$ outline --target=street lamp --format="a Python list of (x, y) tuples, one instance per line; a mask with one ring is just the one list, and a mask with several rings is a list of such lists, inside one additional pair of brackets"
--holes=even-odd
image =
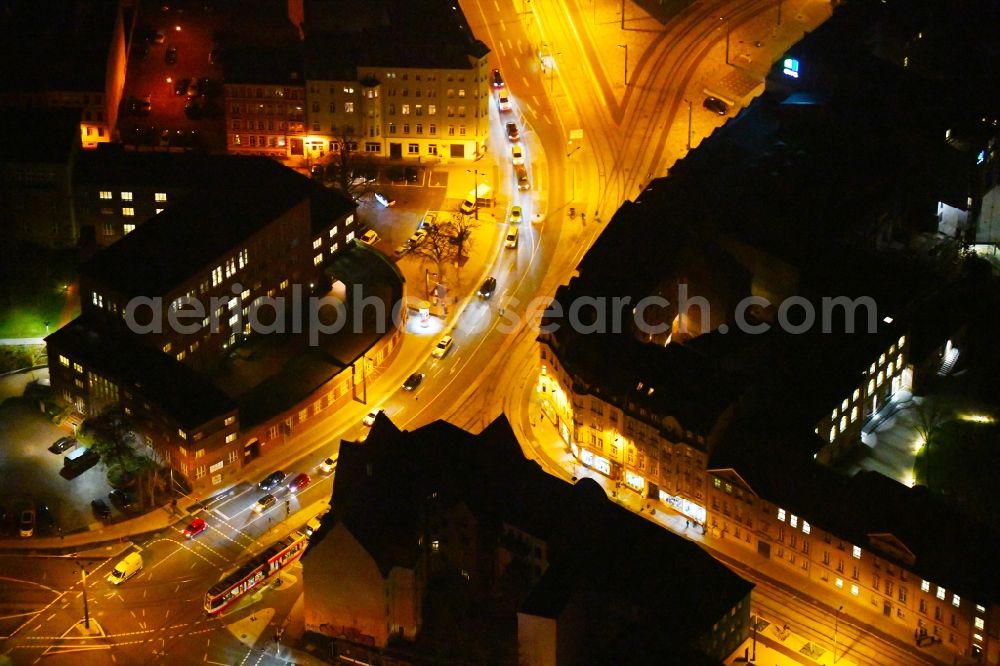
[(723, 21), (725, 24), (726, 33), (725, 50), (725, 62), (727, 65), (730, 64), (730, 21), (728, 16), (724, 17), (720, 17), (720, 21)]
[[(571, 191), (571, 201), (575, 199), (575, 169), (574, 170), (571, 165), (571, 184), (572, 182)], [(571, 158), (575, 152), (582, 148), (582, 145), (578, 145), (571, 151), (567, 155), (567, 159)]]
[(473, 201), (474, 217), (478, 222), (478, 176), (480, 175), (477, 169), (466, 169), (467, 173), (471, 173), (474, 174), (474, 188), (473, 193), (475, 200)]
[(843, 608), (842, 604), (837, 610), (835, 616), (835, 630), (834, 634), (833, 657), (833, 663), (836, 663), (838, 658), (837, 655), (837, 646), (839, 623), (839, 615)]
[(691, 151), (692, 124), (693, 105), (691, 100), (685, 100), (688, 106), (688, 120), (687, 143), (687, 151)]
[(624, 83), (627, 87), (628, 75), (628, 44), (619, 44), (618, 47), (624, 49), (625, 56), (624, 59)]
[(84, 627), (88, 630), (90, 629), (89, 616), (89, 611), (87, 593), (86, 584), (87, 572), (83, 564), (80, 564), (81, 583), (84, 613)]

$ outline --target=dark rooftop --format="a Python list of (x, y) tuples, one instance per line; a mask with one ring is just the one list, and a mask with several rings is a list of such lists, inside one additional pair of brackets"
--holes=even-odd
[(81, 142), (80, 127), (80, 109), (59, 108), (43, 109), (35, 108), (28, 110), (8, 108), (0, 110), (0, 126), (19, 129), (15, 132), (8, 132), (0, 144), (0, 162), (15, 163), (68, 163), (71, 155), (79, 151)]
[(21, 92), (44, 91), (80, 91), (104, 93), (110, 48), (119, 3), (105, 0), (63, 0), (59, 2), (14, 1), (4, 2), (0, 15), (0, 90)]
[(211, 419), (237, 410), (236, 403), (216, 388), (200, 374), (166, 354), (142, 344), (130, 337), (103, 331), (104, 327), (81, 316), (47, 337), (46, 340), (53, 350), (63, 351), (86, 367), (97, 367), (110, 376), (121, 378), (121, 387), (144, 397), (161, 408), (186, 429), (195, 429)]
[[(168, 208), (89, 260), (80, 269), (80, 274), (113, 286), (126, 296), (163, 296), (181, 282), (202, 271), (283, 213), (307, 199), (318, 198), (320, 209), (327, 215), (346, 214), (355, 207), (354, 203), (327, 190), (313, 181), (270, 159), (262, 157), (237, 157), (216, 162), (224, 166), (206, 186)], [(319, 219), (314, 215), (310, 222), (314, 229)]]
[(298, 86), (305, 86), (304, 56), (301, 44), (296, 43), (273, 46), (245, 45), (234, 46), (227, 50), (223, 62), (225, 83), (260, 84)]

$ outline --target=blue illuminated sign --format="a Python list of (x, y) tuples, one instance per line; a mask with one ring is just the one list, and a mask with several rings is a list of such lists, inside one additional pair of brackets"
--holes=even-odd
[(787, 58), (783, 62), (783, 73), (787, 76), (795, 78), (799, 78), (799, 62), (797, 59)]

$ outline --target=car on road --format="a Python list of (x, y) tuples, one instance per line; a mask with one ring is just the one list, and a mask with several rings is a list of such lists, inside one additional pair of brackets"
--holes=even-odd
[(498, 107), (500, 112), (509, 112), (512, 108), (509, 99), (508, 95), (505, 90), (500, 90), (497, 95)]
[(360, 237), (359, 242), (374, 246), (376, 244), (380, 241), (380, 237), (378, 235), (375, 231), (371, 229), (367, 231)]
[(286, 475), (281, 470), (273, 472), (258, 483), (258, 488), (263, 491), (268, 492), (274, 489), (283, 482)]
[(508, 230), (505, 240), (505, 248), (516, 248), (518, 244), (519, 232), (519, 228), (515, 227)]
[(530, 189), (530, 183), (525, 166), (523, 164), (515, 166), (515, 176), (517, 180), (519, 190), (524, 191)]
[(197, 535), (206, 530), (208, 526), (206, 521), (201, 518), (195, 518), (183, 531), (183, 535), (187, 538), (192, 538)]
[(307, 487), (311, 482), (311, 477), (306, 473), (299, 473), (288, 485), (288, 490), (293, 493), (297, 492)]
[(120, 489), (112, 489), (108, 496), (112, 504), (122, 511), (130, 511), (134, 509), (134, 500), (128, 492)]
[(391, 207), (395, 205), (395, 200), (380, 192), (375, 192), (374, 195), (375, 200), (384, 207)]
[(25, 508), (20, 512), (19, 529), (19, 533), (21, 537), (30, 537), (34, 535), (36, 518), (34, 509), (30, 508)]
[(516, 143), (511, 146), (512, 161), (514, 165), (524, 164), (524, 158), (522, 148), (519, 143)]
[(176, 80), (174, 89), (175, 95), (180, 96), (184, 95), (186, 92), (190, 83), (190, 79), (186, 77), (182, 78), (179, 78)]
[(362, 420), (362, 424), (367, 427), (371, 427), (374, 423), (379, 413), (380, 413), (384, 410), (378, 409), (372, 409)]
[(453, 337), (449, 335), (446, 335), (441, 338), (432, 352), (432, 356), (439, 359), (444, 357), (449, 351), (453, 345)]
[(508, 122), (505, 127), (506, 131), (506, 135), (509, 141), (514, 142), (519, 141), (520, 137), (519, 130), (515, 122)]
[(412, 373), (404, 382), (402, 386), (403, 390), (411, 391), (415, 390), (420, 384), (424, 377), (424, 373)]
[(705, 97), (703, 104), (703, 107), (721, 116), (727, 115), (729, 108), (727, 104), (720, 99), (713, 96)]
[(404, 242), (403, 244), (396, 247), (393, 252), (393, 256), (398, 259), (406, 255), (412, 248), (408, 242)]
[(501, 88), (505, 87), (505, 83), (503, 78), (499, 69), (493, 68), (491, 75), (492, 84), (494, 88)]
[(511, 208), (509, 219), (510, 224), (520, 224), (522, 220), (522, 208), (520, 205), (516, 205)]
[(478, 295), (480, 298), (487, 299), (491, 298), (496, 288), (497, 282), (495, 277), (490, 276), (482, 284), (478, 291)]
[(118, 585), (127, 580), (143, 569), (143, 561), (140, 554), (133, 552), (128, 555), (119, 562), (107, 577), (106, 580), (113, 585)]
[(263, 496), (254, 504), (253, 509), (254, 512), (260, 514), (270, 507), (274, 505), (277, 501), (276, 497), (270, 493)]
[(319, 468), (322, 473), (330, 473), (335, 469), (337, 461), (337, 457), (327, 457), (319, 466)]
[(64, 452), (77, 445), (77, 443), (75, 439), (71, 437), (61, 437), (47, 449), (52, 453), (59, 454)]
[(106, 520), (111, 518), (111, 510), (107, 503), (102, 499), (94, 499), (91, 503), (92, 512), (98, 519)]
[(178, 51), (177, 47), (172, 45), (167, 48), (165, 54), (165, 63), (168, 65), (173, 65), (177, 63), (178, 57)]

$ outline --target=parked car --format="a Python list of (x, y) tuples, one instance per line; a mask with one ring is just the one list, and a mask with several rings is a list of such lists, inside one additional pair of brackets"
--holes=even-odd
[(510, 224), (519, 224), (522, 220), (522, 208), (520, 205), (516, 205), (511, 208), (509, 219)]
[(506, 134), (509, 141), (514, 142), (518, 141), (520, 139), (519, 130), (515, 122), (508, 122), (505, 127), (506, 129)]
[(478, 295), (480, 298), (487, 299), (491, 298), (496, 288), (497, 282), (495, 277), (489, 276), (478, 290)]
[(201, 518), (195, 518), (183, 531), (183, 535), (187, 538), (192, 538), (197, 535), (206, 530), (208, 526), (206, 521)]
[(512, 108), (510, 103), (509, 98), (505, 90), (500, 90), (497, 95), (498, 107), (500, 112), (509, 112)]
[(134, 507), (134, 500), (128, 492), (120, 489), (112, 489), (108, 496), (112, 504), (122, 511), (131, 511)]
[(192, 79), (189, 83), (186, 90), (186, 94), (188, 98), (193, 98), (197, 97), (201, 94), (199, 84), (197, 79)]
[(337, 457), (328, 457), (320, 464), (319, 468), (322, 473), (330, 473), (335, 469), (337, 461)]
[(274, 471), (258, 483), (258, 488), (264, 492), (268, 492), (274, 489), (284, 481), (286, 474), (281, 471)]
[(718, 115), (723, 116), (727, 114), (729, 109), (728, 105), (724, 101), (712, 96), (708, 96), (703, 103), (704, 108), (714, 112)]
[(412, 373), (404, 382), (402, 386), (403, 390), (411, 391), (415, 390), (420, 384), (424, 377), (424, 373)]
[(367, 427), (371, 427), (378, 415), (383, 410), (379, 409), (372, 409), (362, 420), (362, 424)]
[(30, 537), (34, 535), (36, 518), (34, 509), (29, 507), (21, 511), (19, 523), (19, 533), (21, 537)]
[(396, 247), (393, 252), (393, 256), (398, 259), (404, 256), (412, 249), (410, 244), (408, 242), (404, 242), (403, 244)]
[(519, 227), (514, 227), (508, 230), (505, 240), (505, 248), (516, 248), (518, 244), (519, 232)]
[(253, 512), (260, 514), (270, 507), (275, 504), (277, 500), (275, 496), (271, 494), (266, 494), (257, 501), (253, 507)]
[(447, 335), (441, 338), (432, 353), (432, 356), (436, 358), (443, 358), (449, 351), (453, 345), (453, 336)]
[(176, 64), (178, 57), (178, 51), (176, 46), (170, 46), (166, 49), (165, 58), (165, 63), (168, 65), (172, 65)]
[(132, 115), (143, 117), (148, 116), (151, 110), (151, 103), (148, 95), (147, 98), (130, 97), (127, 102), (126, 107), (127, 111)]
[(299, 473), (288, 485), (288, 490), (293, 493), (302, 490), (310, 485), (311, 481), (311, 477), (306, 473)]
[(511, 146), (512, 161), (514, 165), (524, 164), (524, 158), (522, 148), (519, 143), (516, 143)]
[(152, 32), (149, 38), (150, 43), (157, 45), (161, 45), (165, 43), (165, 34), (161, 31), (157, 30)]
[(111, 509), (103, 499), (96, 499), (91, 502), (91, 507), (94, 514), (98, 519), (106, 520), (111, 518)]
[(190, 82), (190, 78), (185, 77), (183, 78), (178, 78), (175, 83), (174, 89), (175, 95), (180, 96), (184, 95), (188, 89)]
[(422, 229), (418, 229), (411, 235), (407, 241), (411, 248), (416, 247), (424, 241), (428, 234), (428, 232)]
[(381, 240), (377, 233), (373, 230), (368, 230), (360, 237), (359, 242), (374, 246), (376, 244)]
[(77, 443), (75, 439), (71, 437), (61, 437), (48, 448), (49, 451), (55, 454), (60, 454), (77, 445)]
[(500, 71), (500, 70), (496, 68), (492, 70), (492, 84), (494, 88), (501, 88), (505, 87), (505, 83)]

